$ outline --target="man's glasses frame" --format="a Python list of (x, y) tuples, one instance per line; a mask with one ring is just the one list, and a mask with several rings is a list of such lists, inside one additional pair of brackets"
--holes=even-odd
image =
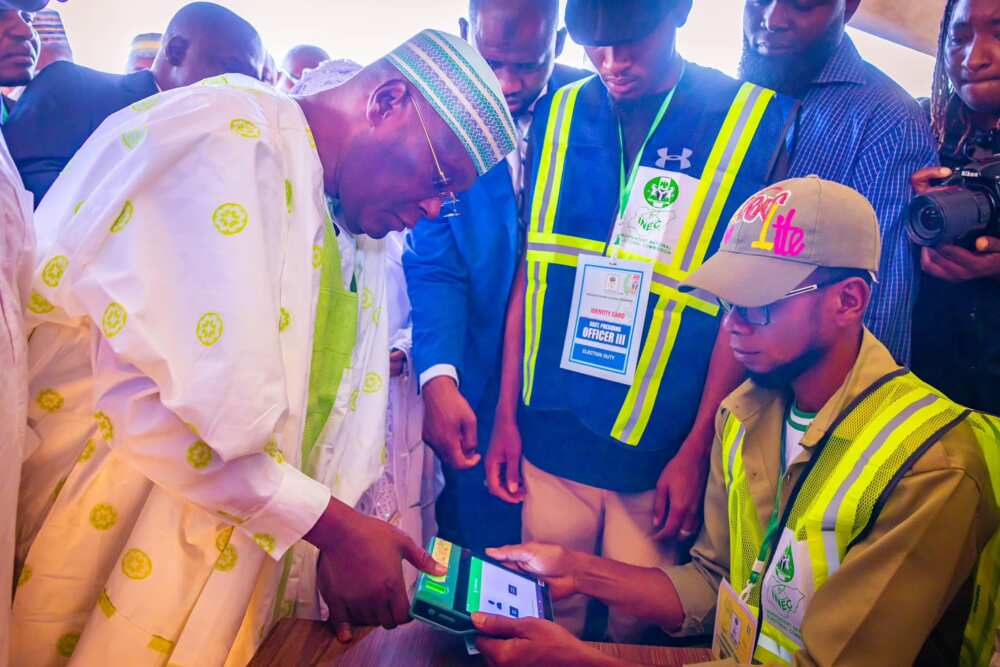
[(411, 96), (410, 98), (422, 129), (433, 159), (437, 173), (433, 182), (441, 202), (441, 211), (438, 219), (449, 220), (461, 217), (458, 199), (454, 191), (450, 190), (451, 181), (444, 172), (430, 136), (427, 126), (423, 118), (416, 100)]
[(774, 302), (762, 306), (754, 307), (739, 306), (717, 297), (719, 303), (724, 312), (728, 315), (736, 312), (744, 321), (753, 326), (767, 326), (771, 323), (770, 310), (773, 305), (788, 299), (805, 294), (815, 292), (848, 279), (843, 277), (834, 280), (806, 285), (792, 290)]

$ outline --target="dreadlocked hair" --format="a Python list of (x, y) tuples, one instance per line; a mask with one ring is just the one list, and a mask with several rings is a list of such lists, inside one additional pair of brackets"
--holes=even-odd
[[(951, 108), (956, 102), (956, 94), (952, 87), (947, 71), (946, 56), (949, 29), (954, 9), (959, 0), (947, 0), (941, 21), (931, 95), (931, 126), (940, 150), (945, 144)], [(955, 147), (960, 152), (973, 132), (973, 123), (965, 104), (957, 99), (957, 114), (962, 127), (962, 136)]]

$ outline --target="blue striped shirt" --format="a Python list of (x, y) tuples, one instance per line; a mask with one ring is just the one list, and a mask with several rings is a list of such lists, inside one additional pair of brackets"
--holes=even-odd
[(885, 74), (862, 59), (850, 38), (846, 36), (804, 97), (797, 130), (793, 137), (790, 178), (812, 174), (853, 187), (867, 197), (878, 215), (882, 237), (882, 250), (879, 277), (865, 323), (901, 364), (909, 364), (912, 316), (919, 285), (918, 254), (904, 231), (907, 206), (913, 194), (909, 178), (917, 169), (938, 164), (937, 151), (927, 120), (917, 102)]

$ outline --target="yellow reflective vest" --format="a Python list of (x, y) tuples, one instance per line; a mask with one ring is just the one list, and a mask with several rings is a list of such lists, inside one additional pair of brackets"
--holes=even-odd
[[(839, 418), (816, 449), (782, 513), (774, 548), (759, 583), (751, 589), (749, 602), (759, 615), (759, 633), (754, 659), (764, 663), (791, 664), (794, 654), (803, 648), (801, 629), (805, 613), (814, 594), (837, 570), (852, 547), (866, 537), (895, 486), (921, 456), (948, 431), (966, 419), (973, 426), (987, 462), (995, 492), (1000, 492), (1000, 423), (996, 418), (974, 413), (954, 403), (904, 369), (885, 376), (857, 398)], [(722, 467), (727, 490), (730, 543), (730, 580), (739, 591), (748, 581), (765, 534), (756, 512), (742, 460), (742, 445), (747, 431), (731, 413), (725, 422), (722, 440)], [(974, 606), (967, 625), (962, 655), (962, 667), (986, 667), (992, 654), (994, 630), (1000, 618), (1000, 575), (1000, 537), (995, 535), (979, 559)]]

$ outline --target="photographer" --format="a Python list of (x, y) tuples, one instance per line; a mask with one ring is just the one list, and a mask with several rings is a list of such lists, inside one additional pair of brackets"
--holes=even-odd
[[(1000, 273), (1000, 198), (994, 198), (989, 224), (983, 229), (949, 243), (921, 248), (921, 262), (925, 276), (915, 312), (912, 367), (916, 374), (960, 403), (996, 414), (1000, 412)], [(914, 174), (913, 185), (919, 194), (941, 192), (934, 187), (966, 165), (1000, 160), (1000, 32), (1000, 5), (993, 0), (948, 0), (943, 18), (930, 110), (931, 123), (940, 145), (941, 168), (928, 168)], [(948, 206), (943, 199), (941, 211), (945, 218), (959, 215), (957, 206)], [(993, 192), (1000, 190), (1000, 183), (993, 183)]]

